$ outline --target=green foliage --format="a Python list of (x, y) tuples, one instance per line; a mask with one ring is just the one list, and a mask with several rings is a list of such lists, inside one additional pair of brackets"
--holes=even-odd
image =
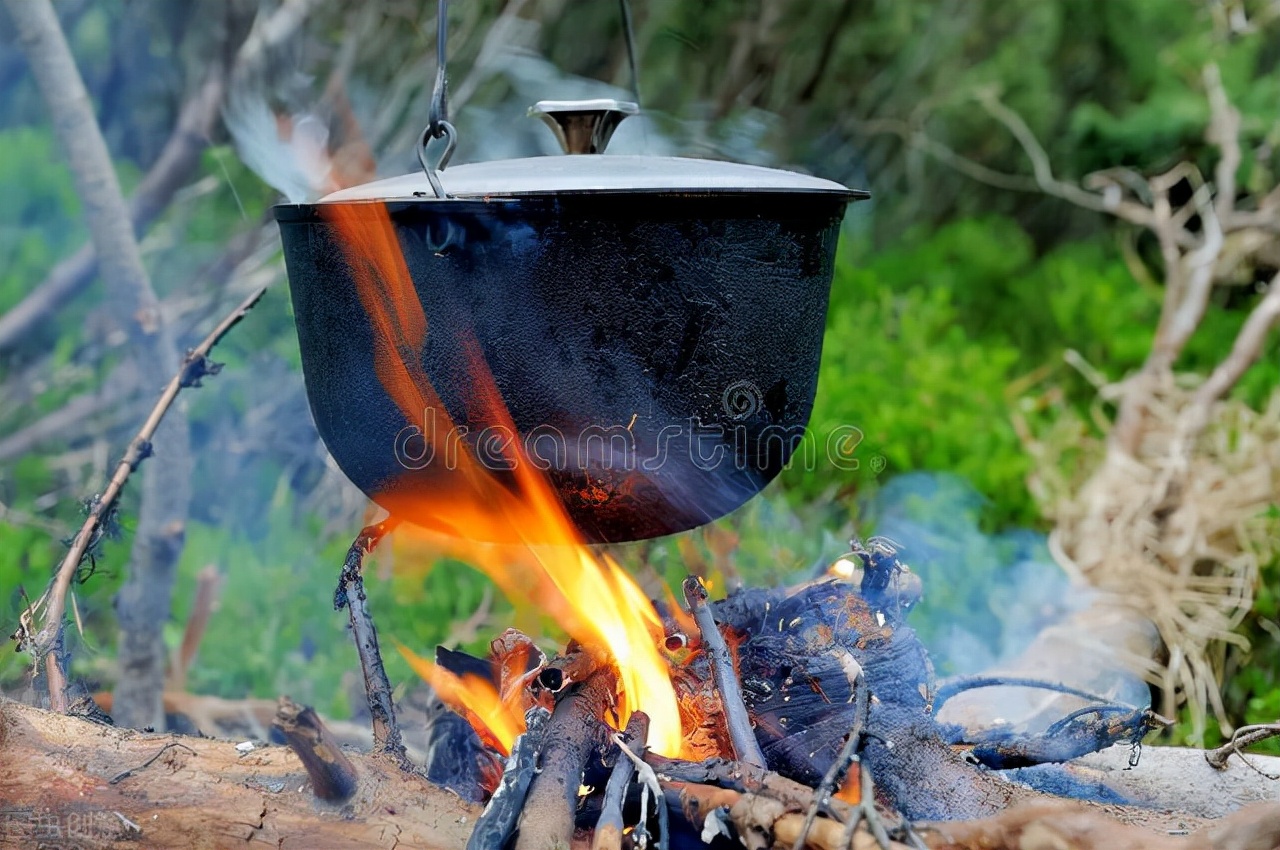
[[(864, 243), (853, 245), (839, 256), (812, 428), (821, 437), (839, 424), (853, 424), (864, 433), (858, 471), (844, 472), (825, 465), (813, 475), (796, 469), (783, 474), (784, 486), (811, 500), (837, 479), (855, 491), (876, 476), (877, 457), (887, 463), (885, 476), (913, 470), (958, 472), (992, 501), (984, 516), (986, 526), (1037, 525), (1039, 515), (1024, 486), (1029, 466), (1012, 424), (1010, 384), (1045, 365), (1060, 363), (1065, 349), (1079, 349), (1088, 359), (1129, 370), (1139, 364), (1150, 338), (1150, 319), (1159, 313), (1158, 299), (1135, 284), (1120, 258), (1096, 243), (1070, 244), (1038, 259), (1025, 232), (1009, 219), (988, 218), (956, 221), (933, 232), (917, 231), (893, 249), (873, 251)], [(1092, 402), (1092, 389), (1078, 381), (1080, 406)]]
[[(348, 613), (333, 611), (333, 595), (348, 543), (342, 538), (323, 539), (316, 521), (299, 522), (288, 490), (281, 488), (269, 509), (265, 534), (251, 537), (201, 523), (190, 524), (175, 593), (174, 616), (165, 634), (170, 647), (176, 647), (194, 595), (196, 576), (203, 566), (213, 564), (223, 577), (219, 606), (210, 621), (200, 653), (188, 679), (190, 690), (233, 698), (249, 695), (270, 698), (283, 693), (339, 717), (350, 714), (349, 694), (359, 694), (358, 665), (347, 629)], [(420, 566), (399, 563), (390, 571), (389, 553), (379, 552), (367, 559), (365, 572), (368, 603), (378, 625), (388, 673), (394, 684), (417, 680), (395, 648), (398, 642), (429, 658), (435, 646), (446, 641), (455, 625), (479, 608), (488, 580), (457, 563)], [(481, 652), (492, 635), (482, 633), (466, 647)]]
[[(6, 637), (17, 623), (20, 612), (42, 592), (62, 551), (56, 541), (50, 540), (47, 530), (43, 528), (0, 522), (0, 625)], [(0, 682), (15, 678), (29, 659), (11, 651), (0, 652)]]
[[(34, 279), (50, 268), (84, 237), (84, 228), (79, 223), (79, 200), (72, 187), (69, 172), (58, 157), (49, 155), (57, 148), (50, 132), (42, 128), (21, 127), (0, 131), (0, 185), (4, 186), (5, 203), (0, 205), (0, 311), (7, 310), (25, 294)], [(67, 227), (66, 221), (78, 222)]]
[[(1135, 281), (1109, 221), (1034, 193), (1013, 193), (972, 179), (924, 154), (911, 140), (918, 131), (999, 172), (1029, 174), (1025, 151), (974, 99), (978, 89), (995, 91), (1028, 122), (1064, 179), (1123, 164), (1150, 174), (1186, 157), (1208, 166), (1201, 67), (1213, 58), (1241, 115), (1247, 157), (1239, 179), (1245, 188), (1265, 185), (1280, 165), (1275, 106), (1280, 97), (1274, 30), (1224, 36), (1208, 4), (1159, 0), (976, 0), (940, 8), (934, 0), (825, 4), (791, 0), (747, 7), (735, 0), (635, 4), (644, 98), (682, 149), (801, 163), (819, 173), (873, 188), (877, 199), (839, 256), (813, 422), (819, 464), (794, 464), (765, 496), (690, 538), (620, 548), (620, 556), (674, 584), (699, 552), (714, 565), (715, 534), (735, 534), (737, 567), (749, 582), (793, 579), (815, 562), (842, 550), (847, 532), (884, 520), (858, 512), (894, 477), (917, 470), (957, 473), (985, 498), (965, 502), (938, 533), (955, 539), (964, 582), (928, 577), (929, 603), (961, 619), (980, 642), (1001, 599), (984, 594), (984, 579), (1020, 553), (1021, 541), (971, 531), (1044, 525), (1024, 486), (1030, 466), (1012, 423), (1019, 394), (1040, 379), (1061, 388), (1055, 410), (1095, 405), (1095, 388), (1062, 363), (1069, 348), (1113, 381), (1139, 365), (1149, 346), (1162, 295), (1154, 283)], [(287, 291), (278, 287), (215, 352), (228, 367), (206, 390), (188, 396), (202, 494), (191, 522), (167, 638), (176, 643), (198, 568), (213, 562), (225, 575), (224, 594), (190, 681), (193, 690), (229, 695), (287, 693), (334, 713), (344, 714), (355, 665), (342, 614), (330, 613), (329, 598), (348, 541), (302, 507), (318, 459), (287, 454), (312, 439), (310, 422), (249, 421), (266, 394), (298, 387), (299, 359)], [(6, 310), (86, 238), (77, 199), (50, 132), (7, 123), (42, 120), (37, 97), (0, 88), (0, 186), (0, 311)], [(229, 236), (261, 221), (274, 195), (223, 145), (205, 151), (200, 177), (146, 237), (144, 259), (162, 296), (209, 289), (205, 273), (225, 252)], [(0, 525), (0, 625), (13, 622), (21, 605), (17, 587), (38, 594), (62, 550), (48, 527), (73, 527), (88, 476), (33, 455), (0, 470), (0, 502), (34, 518)], [(409, 680), (394, 641), (425, 653), (477, 608), (489, 583), (471, 569), (451, 561), (394, 564), (381, 553), (371, 560), (369, 587), (393, 680)], [(191, 29), (182, 3), (124, 26), (128, 5), (115, 0), (89, 6), (69, 35), (91, 91), (100, 102), (116, 76), (178, 65), (189, 58), (174, 39)], [(31, 357), (51, 351), (55, 378), (0, 409), (0, 429), (14, 431), (101, 382), (113, 356), (83, 321), (102, 306), (92, 291), (65, 309), (34, 347), (0, 364), (5, 379)], [(389, 3), (348, 70), (356, 111), (371, 90), (380, 111), (411, 112), (416, 103), (403, 71), (431, 52), (429, 7)], [(1226, 698), (1251, 721), (1280, 715), (1279, 567), (1268, 565), (1249, 632), (1254, 654), (1235, 660)], [(627, 84), (615, 6), (586, 3), (531, 35), (560, 69)], [(110, 606), (132, 539), (105, 546), (101, 573), (77, 592), (87, 632), (78, 670), (109, 676), (114, 629)], [(130, 159), (162, 142), (170, 121), (153, 87), (122, 108), (102, 111), (126, 188), (138, 180)], [(1178, 366), (1203, 373), (1226, 351), (1257, 295), (1242, 289), (1216, 301)], [(1256, 405), (1280, 383), (1280, 342), (1275, 341), (1236, 392)], [(854, 470), (826, 462), (827, 436), (843, 425), (861, 429)], [(503, 3), (454, 4), (455, 32), (483, 33)], [(337, 40), (351, 22), (341, 3), (316, 11), (315, 32)], [(512, 78), (484, 81), (473, 97), (478, 110), (520, 85)], [(469, 68), (481, 40), (458, 42), (453, 67)], [(1272, 156), (1253, 159), (1247, 148), (1270, 134)], [(0, 680), (11, 680), (23, 658), (7, 654)], [(122, 507), (127, 532), (137, 509), (132, 488)], [(1158, 253), (1137, 239), (1129, 261)], [(462, 641), (481, 650), (488, 626)], [(55, 456), (69, 448), (56, 439), (39, 450)], [(493, 622), (513, 622), (499, 599)], [(766, 28), (751, 16), (779, 12)], [(926, 508), (908, 498), (903, 515)]]

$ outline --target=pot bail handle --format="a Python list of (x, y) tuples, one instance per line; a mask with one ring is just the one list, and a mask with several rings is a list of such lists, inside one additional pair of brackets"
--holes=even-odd
[[(437, 0), (437, 68), (428, 115), (429, 121), (419, 140), (417, 153), (421, 164), (434, 193), (439, 200), (449, 198), (440, 181), (439, 172), (445, 169), (456, 147), (458, 133), (448, 119), (447, 77), (446, 66), (447, 25), (448, 0)], [(431, 140), (445, 138), (445, 148), (436, 165), (432, 166), (428, 159), (428, 146)]]

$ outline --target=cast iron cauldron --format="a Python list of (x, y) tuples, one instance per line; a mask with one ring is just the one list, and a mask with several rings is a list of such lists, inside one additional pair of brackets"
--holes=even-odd
[[(330, 195), (317, 203), (277, 205), (310, 407), (321, 436), (344, 473), (375, 502), (393, 502), (449, 484), (441, 477), (459, 474), (443, 446), (449, 438), (461, 441), (500, 478), (512, 475), (495, 443), (495, 423), (480, 416), (468, 352), (478, 350), (511, 416), (527, 461), (541, 467), (584, 538), (597, 542), (634, 541), (694, 528), (739, 507), (778, 474), (794, 450), (811, 413), (839, 227), (847, 202), (868, 196), (832, 182), (790, 172), (721, 162), (664, 157), (577, 155), (496, 161), (374, 182)], [(358, 296), (349, 261), (326, 206), (385, 204), (428, 324), (424, 346), (401, 354), (420, 367), (446, 409), (408, 418), (375, 371), (376, 328)], [(600, 151), (624, 109), (594, 103), (542, 105), (569, 149)], [(438, 199), (427, 176), (440, 181), (447, 196)], [(460, 426), (451, 436), (439, 433), (450, 420)]]

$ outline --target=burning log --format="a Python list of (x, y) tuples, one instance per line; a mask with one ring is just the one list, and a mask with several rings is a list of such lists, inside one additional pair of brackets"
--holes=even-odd
[(612, 669), (606, 668), (598, 671), (581, 684), (565, 692), (557, 704), (546, 729), (546, 742), (539, 760), (539, 771), (530, 786), (514, 850), (545, 850), (570, 844), (574, 833), (576, 804), (583, 771), (595, 748), (604, 742), (603, 719), (611, 710), (615, 699), (617, 681)]
[(358, 779), (354, 767), (338, 746), (315, 712), (309, 707), (300, 706), (285, 696), (280, 698), (278, 712), (271, 728), (281, 734), (290, 748), (301, 760), (311, 781), (313, 791), (318, 798), (327, 802), (341, 802), (350, 798), (355, 792)]

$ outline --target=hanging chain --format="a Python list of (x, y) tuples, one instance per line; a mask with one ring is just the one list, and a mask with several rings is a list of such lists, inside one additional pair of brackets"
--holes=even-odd
[[(430, 104), (428, 125), (420, 137), (417, 151), (420, 162), (436, 197), (440, 199), (448, 198), (439, 177), (439, 172), (445, 169), (457, 145), (457, 132), (448, 119), (446, 56), (447, 38), (447, 0), (437, 0), (437, 70)], [(427, 147), (432, 140), (445, 138), (445, 148), (437, 163), (433, 167), (429, 161)]]

